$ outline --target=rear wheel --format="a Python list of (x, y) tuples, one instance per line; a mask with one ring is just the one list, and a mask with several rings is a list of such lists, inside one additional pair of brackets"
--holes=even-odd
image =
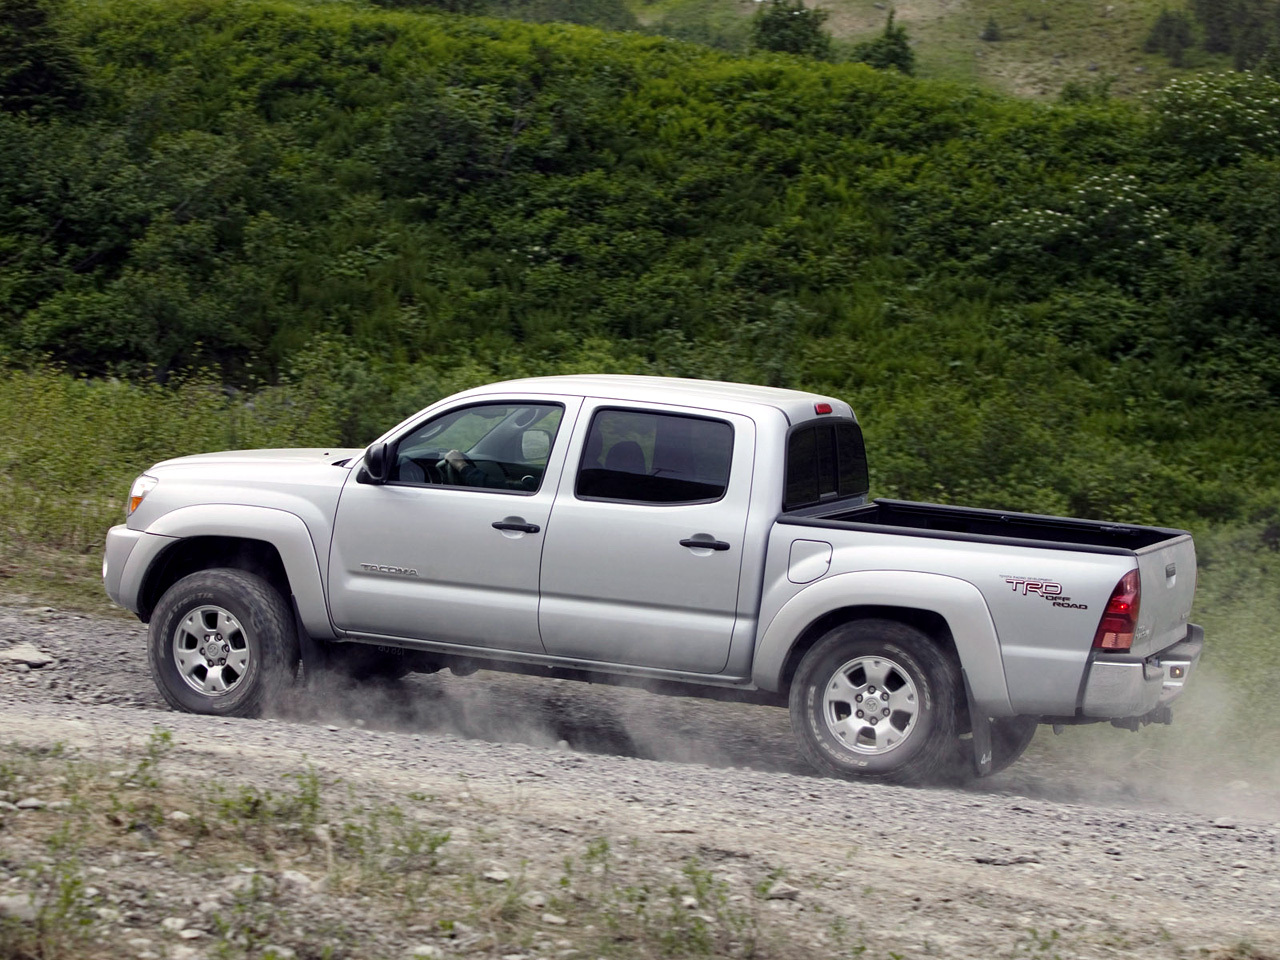
[(960, 672), (952, 656), (919, 630), (896, 621), (872, 619), (843, 624), (826, 633), (804, 657), (792, 683), (790, 698), (791, 722), (804, 757), (819, 770), (846, 778), (920, 783), (946, 779), (954, 749)]
[(1020, 716), (1008, 718), (995, 718), (990, 721), (990, 731), (992, 751), (992, 760), (990, 773), (994, 774), (1007, 768), (1019, 759), (1029, 746), (1036, 732), (1038, 725), (1036, 718)]
[(254, 716), (292, 681), (299, 658), (292, 613), (278, 591), (263, 578), (239, 569), (220, 568), (196, 572), (172, 584), (157, 604), (150, 623), (148, 647), (150, 671), (161, 694), (172, 707), (186, 712), (224, 716)]

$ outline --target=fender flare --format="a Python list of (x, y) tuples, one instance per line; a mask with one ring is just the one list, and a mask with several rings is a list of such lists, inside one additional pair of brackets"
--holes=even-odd
[(934, 573), (883, 570), (844, 573), (827, 578), (805, 588), (784, 604), (762, 632), (754, 657), (753, 680), (759, 688), (775, 691), (781, 689), (784, 665), (798, 640), (821, 617), (844, 608), (871, 607), (892, 607), (936, 613), (948, 624), (965, 674), (976, 702), (988, 716), (1013, 716), (998, 637), (986, 602), (978, 588), (966, 580)]
[(318, 555), (309, 528), (299, 516), (284, 510), (268, 507), (232, 504), (202, 504), (180, 508), (165, 514), (151, 524), (145, 533), (176, 540), (207, 536), (236, 538), (266, 542), (275, 547), (282, 561), (303, 627), (312, 636), (331, 638), (336, 635), (330, 621)]

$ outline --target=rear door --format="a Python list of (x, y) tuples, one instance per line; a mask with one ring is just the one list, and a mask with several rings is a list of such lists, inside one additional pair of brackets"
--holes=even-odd
[(543, 548), (539, 621), (544, 646), (549, 654), (596, 662), (711, 674), (725, 669), (736, 616), (755, 447), (755, 425), (748, 417), (688, 409), (587, 399), (579, 418)]

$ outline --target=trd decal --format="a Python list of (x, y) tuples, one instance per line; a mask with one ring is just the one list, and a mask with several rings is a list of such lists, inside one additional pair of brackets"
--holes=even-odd
[(1050, 602), (1056, 608), (1087, 610), (1088, 604), (1073, 602), (1071, 597), (1064, 595), (1064, 589), (1062, 585), (1055, 582), (1039, 580), (1022, 577), (1003, 577), (1004, 581), (1008, 584), (1014, 592), (1022, 596), (1036, 595)]
[(1060, 596), (1063, 592), (1063, 587), (1059, 584), (1051, 582), (1034, 580), (1023, 578), (1015, 578), (1005, 577), (1005, 582), (1011, 584), (1013, 590), (1022, 594), (1037, 593), (1044, 597), (1049, 598)]

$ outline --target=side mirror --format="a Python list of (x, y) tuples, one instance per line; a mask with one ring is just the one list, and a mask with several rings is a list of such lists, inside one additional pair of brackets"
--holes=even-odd
[(523, 459), (527, 462), (543, 461), (548, 457), (551, 446), (551, 436), (549, 432), (544, 430), (529, 430), (522, 434), (521, 441)]
[(357, 478), (358, 482), (377, 484), (382, 484), (386, 482), (389, 472), (389, 465), (388, 449), (386, 443), (378, 442), (369, 446), (365, 452), (363, 459), (363, 467)]

